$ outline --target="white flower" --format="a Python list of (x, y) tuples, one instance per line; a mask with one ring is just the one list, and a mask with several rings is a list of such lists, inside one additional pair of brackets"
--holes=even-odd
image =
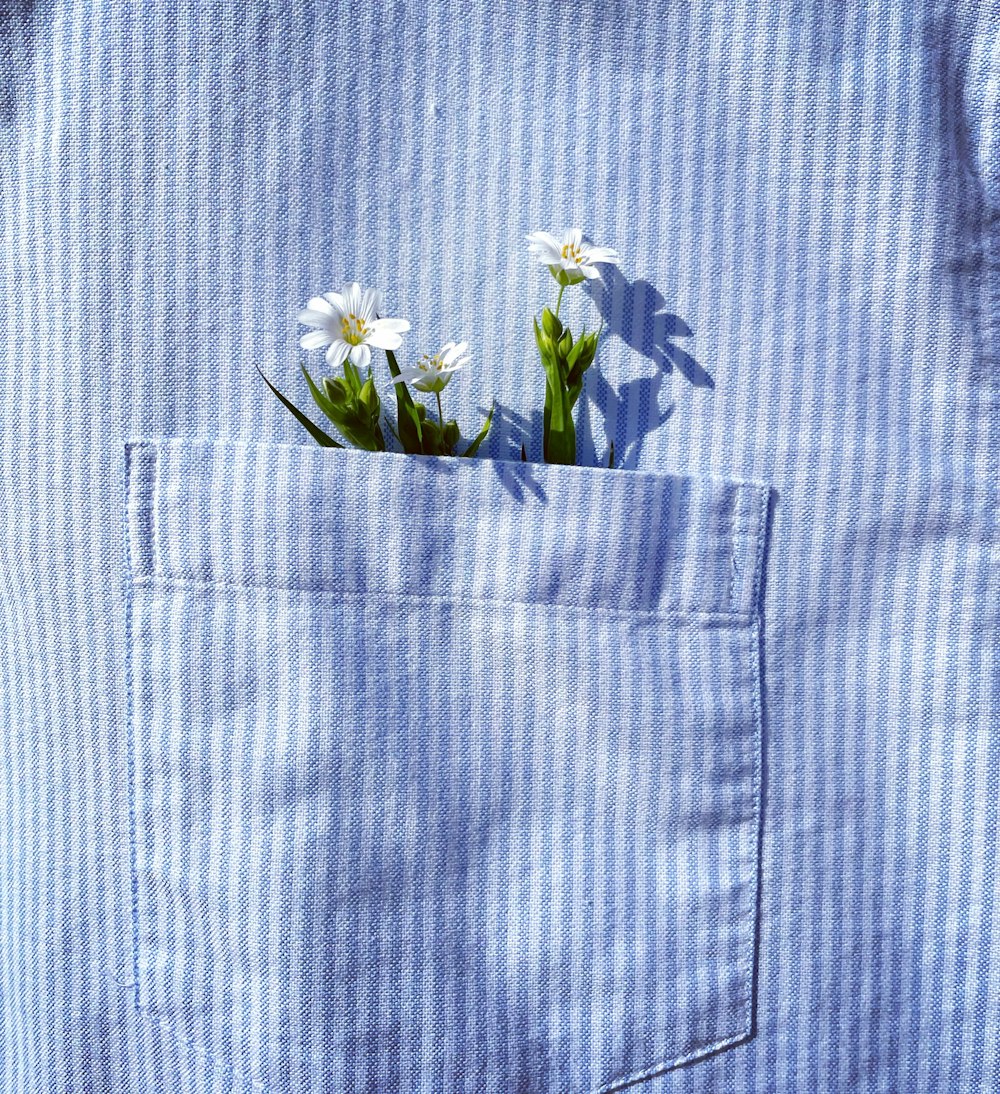
[(621, 259), (614, 249), (593, 246), (583, 242), (581, 229), (571, 229), (563, 235), (561, 242), (548, 232), (540, 231), (529, 233), (526, 237), (530, 245), (529, 249), (543, 265), (547, 265), (560, 285), (571, 285), (586, 279), (593, 279), (599, 276), (594, 263), (607, 263), (617, 265)]
[(369, 288), (363, 292), (357, 282), (346, 283), (341, 293), (331, 292), (310, 299), (305, 310), (298, 314), (299, 322), (318, 328), (303, 335), (300, 339), (300, 346), (306, 350), (327, 346), (326, 362), (336, 368), (349, 356), (352, 363), (360, 369), (367, 368), (371, 358), (370, 346), (387, 350), (396, 350), (402, 343), (401, 334), (411, 327), (406, 320), (394, 318), (374, 318), (382, 303), (382, 290)]
[(469, 357), (463, 355), (468, 346), (467, 342), (456, 343), (448, 342), (434, 355), (424, 354), (417, 364), (401, 370), (400, 375), (393, 379), (393, 383), (412, 382), (417, 389), (426, 392), (441, 392), (451, 379), (453, 375), (468, 363)]

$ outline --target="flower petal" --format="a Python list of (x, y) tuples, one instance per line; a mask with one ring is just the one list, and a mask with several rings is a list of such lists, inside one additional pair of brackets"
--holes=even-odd
[[(335, 313), (343, 313), (346, 311), (345, 304), (342, 294), (334, 292), (329, 292), (324, 294), (323, 299), (331, 305)], [(311, 307), (314, 301), (310, 301)]]
[(387, 330), (396, 333), (403, 333), (410, 330), (410, 323), (405, 319), (385, 317), (373, 321), (369, 326), (371, 330)]
[(456, 356), (462, 354), (468, 347), (468, 341), (463, 341), (459, 343), (452, 341), (447, 343), (442, 348), (439, 355), (446, 359), (449, 355)]
[(458, 344), (452, 343), (448, 344), (450, 348), (443, 348), (440, 354), (443, 361), (446, 366), (456, 365), (468, 346), (468, 342), (463, 342)]
[(361, 291), (359, 283), (355, 282), (349, 282), (344, 285), (342, 292), (345, 313), (358, 315), (361, 304)]
[(357, 368), (362, 369), (366, 368), (371, 359), (371, 352), (368, 346), (364, 342), (352, 347), (349, 354), (351, 361)]
[(592, 266), (584, 264), (579, 267), (579, 272), (585, 279), (592, 280), (598, 278), (600, 275), (598, 270)]
[(307, 350), (316, 349), (327, 345), (333, 340), (331, 335), (325, 330), (314, 330), (308, 332), (301, 336), (299, 343), (302, 348)]
[(327, 298), (337, 294), (326, 294), (323, 296), (316, 296), (310, 299), (306, 305), (307, 309), (329, 316), (333, 315), (333, 302)]
[(393, 330), (383, 328), (377, 323), (371, 327), (365, 341), (370, 345), (385, 350), (396, 350), (402, 345), (402, 337)]
[(381, 308), (382, 304), (382, 291), (376, 288), (369, 288), (364, 291), (360, 305), (359, 317), (366, 322), (372, 319)]
[(299, 312), (297, 316), (298, 322), (311, 326), (321, 328), (325, 330), (333, 319), (332, 310), (328, 312), (323, 312), (317, 309), (306, 309)]
[(558, 251), (561, 245), (558, 240), (552, 233), (545, 231), (537, 231), (526, 234), (526, 238), (530, 244), (538, 246), (545, 246)]
[(534, 254), (545, 264), (549, 264), (558, 260), (561, 255), (561, 247), (557, 239), (548, 232), (540, 231), (527, 234), (526, 239), (530, 242), (529, 250)]
[(599, 263), (618, 264), (620, 261), (620, 256), (614, 249), (599, 247), (594, 247), (589, 249), (587, 256), (588, 260), (593, 263)]
[(325, 357), (328, 364), (335, 368), (340, 366), (347, 357), (349, 352), (349, 345), (341, 339), (337, 339), (331, 344), (326, 353)]
[(567, 231), (564, 237), (564, 243), (570, 244), (574, 247), (579, 248), (582, 243), (582, 230), (578, 228), (572, 228)]

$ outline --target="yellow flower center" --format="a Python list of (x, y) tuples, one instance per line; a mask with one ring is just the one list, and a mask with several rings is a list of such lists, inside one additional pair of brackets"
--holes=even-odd
[(561, 255), (564, 259), (569, 259), (579, 264), (583, 257), (583, 251), (573, 244), (569, 243), (562, 246)]
[(353, 313), (341, 317), (342, 339), (350, 345), (358, 345), (363, 342), (368, 332), (368, 328), (363, 320)]
[(443, 360), (439, 354), (434, 355), (424, 354), (417, 363), (417, 367), (421, 368), (424, 372), (435, 371), (440, 371), (444, 366)]

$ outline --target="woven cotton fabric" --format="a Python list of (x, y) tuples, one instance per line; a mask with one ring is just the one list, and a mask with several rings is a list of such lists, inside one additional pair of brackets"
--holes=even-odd
[[(493, 1092), (590, 1094), (629, 1083), (658, 1092), (989, 1094), (1000, 1087), (1000, 971), (997, 920), (1000, 194), (1000, 10), (994, 2), (804, 2), (314, 3), (14, 0), (0, 24), (0, 733), (0, 1088), (5, 1094)], [(295, 315), (308, 298), (352, 279), (385, 290), (388, 314), (410, 319), (403, 356), (468, 338), (475, 360), (444, 393), (469, 437), (496, 400), (496, 423), (476, 462), (319, 450), (258, 378), (254, 363), (301, 406), (309, 405)], [(563, 299), (567, 323), (605, 328), (578, 410), (582, 467), (540, 466), (542, 382), (529, 317), (556, 294), (523, 235), (577, 225), (624, 260)]]
[(612, 1089), (744, 1039), (750, 1030), (759, 848), (761, 730), (757, 606), (768, 492), (755, 486), (643, 472), (348, 452), (293, 446), (172, 441), (130, 444), (128, 646), (137, 1005), (229, 1071), (274, 1090)]

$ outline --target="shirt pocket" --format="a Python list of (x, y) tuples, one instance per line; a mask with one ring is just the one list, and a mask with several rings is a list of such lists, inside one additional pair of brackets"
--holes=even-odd
[(750, 1034), (759, 843), (761, 735), (758, 602), (769, 491), (763, 484), (669, 474), (186, 438), (148, 438), (126, 442), (126, 589), (136, 1004), (201, 1052), (274, 1094), (356, 1091), (606, 1091), (742, 1040)]

